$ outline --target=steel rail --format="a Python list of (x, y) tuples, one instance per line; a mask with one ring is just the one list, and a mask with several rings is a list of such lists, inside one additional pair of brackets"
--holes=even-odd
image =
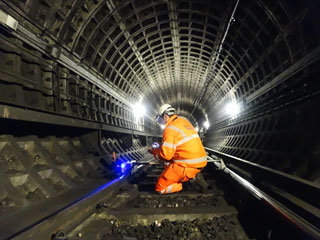
[(319, 199), (315, 198), (315, 196), (320, 196), (320, 184), (313, 182), (276, 170), (236, 157), (214, 150), (206, 147), (205, 149), (209, 151), (215, 155), (223, 159), (225, 163), (234, 165), (240, 168), (249, 172), (256, 181), (269, 179), (267, 182), (271, 183), (280, 188), (284, 189), (288, 192), (313, 205), (318, 208), (320, 208), (320, 204)]
[[(316, 190), (319, 191), (319, 185), (309, 183), (305, 180), (299, 179), (288, 174), (282, 173), (278, 171), (264, 167), (236, 157), (205, 147), (208, 152), (220, 158), (225, 162), (226, 162), (226, 166), (222, 169), (221, 168), (221, 162), (213, 160), (209, 161), (216, 165), (218, 168), (229, 175), (255, 197), (276, 211), (282, 217), (301, 231), (307, 234), (314, 239), (320, 239), (320, 229), (315, 225), (305, 219), (301, 216), (297, 214), (286, 206), (278, 201), (274, 198), (257, 187), (250, 182), (239, 175), (235, 171), (231, 170), (228, 164), (231, 162), (230, 159), (244, 163), (251, 166), (251, 171), (253, 168), (259, 173), (263, 168), (263, 171), (268, 171), (274, 176), (278, 175), (283, 179), (287, 178), (287, 180), (291, 183), (295, 181), (300, 185), (315, 187)], [(316, 200), (318, 195), (313, 195)], [(267, 179), (270, 180), (270, 178)]]
[(115, 194), (117, 189), (124, 184), (126, 179), (127, 179), (128, 175), (123, 175), (115, 179), (97, 187), (89, 192), (74, 200), (68, 204), (61, 207), (54, 211), (48, 215), (44, 216), (38, 220), (25, 226), (21, 229), (16, 230), (16, 232), (12, 233), (8, 232), (9, 235), (5, 236), (5, 239), (11, 239), (18, 240), (31, 239), (36, 240), (49, 239), (52, 234), (60, 230), (67, 231), (74, 228), (94, 211), (97, 204), (102, 201), (106, 199), (110, 198)]
[[(34, 240), (53, 239), (54, 234), (59, 232), (68, 233), (77, 227), (82, 222), (92, 214), (93, 214), (96, 209), (97, 204), (112, 198), (118, 193), (118, 189), (127, 183), (132, 177), (140, 174), (148, 168), (151, 164), (146, 165), (136, 162), (135, 164), (136, 168), (132, 168), (131, 173), (127, 172), (110, 181), (105, 182), (84, 193), (75, 199), (66, 204), (59, 204), (59, 199), (57, 202), (53, 202), (53, 207), (50, 214), (43, 208), (47, 208), (47, 202), (44, 202), (44, 206), (40, 207), (40, 212), (46, 212), (48, 213), (41, 217), (31, 223), (26, 223), (22, 222), (21, 228), (17, 230), (12, 228), (7, 231), (6, 236), (0, 236), (7, 240), (11, 239), (18, 240), (32, 239)], [(14, 217), (13, 221), (17, 221), (17, 217)], [(31, 211), (35, 211), (33, 208)]]

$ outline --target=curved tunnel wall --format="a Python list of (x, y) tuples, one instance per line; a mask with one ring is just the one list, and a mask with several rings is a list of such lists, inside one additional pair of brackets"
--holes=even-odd
[[(65, 53), (82, 67), (106, 83), (133, 103), (142, 97), (149, 108), (149, 115), (153, 115), (158, 107), (165, 102), (172, 103), (177, 110), (201, 125), (207, 117), (212, 124), (205, 137), (206, 146), (311, 180), (319, 181), (319, 106), (319, 44), (320, 40), (318, 8), (319, 1), (266, 1), (262, 0), (238, 1), (169, 1), (156, 0), (118, 1), (81, 0), (73, 1), (51, 1), (47, 0), (27, 1), (5, 1), (0, 5), (3, 10), (16, 18), (20, 24), (59, 52)], [(135, 123), (130, 106), (91, 83), (87, 79), (57, 63), (54, 59), (45, 57), (13, 37), (3, 32), (2, 41), (6, 47), (2, 47), (3, 64), (11, 66), (10, 72), (30, 80), (29, 85), (17, 78), (2, 77), (1, 85), (11, 89), (13, 94), (2, 95), (2, 101), (19, 106), (26, 104), (34, 109), (50, 111), (92, 121), (105, 122), (111, 125), (157, 134), (158, 127), (149, 118), (142, 123)], [(237, 101), (243, 109), (238, 116), (232, 118), (225, 115), (224, 106), (231, 101)], [(9, 65), (7, 58), (15, 63), (20, 61), (21, 65)], [(39, 102), (46, 105), (36, 107)]]

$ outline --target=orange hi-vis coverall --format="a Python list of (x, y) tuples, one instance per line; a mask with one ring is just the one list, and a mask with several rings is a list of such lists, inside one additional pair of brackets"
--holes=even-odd
[(183, 118), (173, 114), (166, 123), (163, 135), (163, 141), (161, 147), (153, 150), (153, 155), (158, 159), (160, 159), (171, 162), (170, 163), (160, 176), (155, 187), (156, 191), (162, 194), (177, 192), (182, 190), (182, 182), (188, 181), (190, 179), (195, 177), (201, 170), (201, 169), (207, 165), (207, 155), (198, 134), (189, 121)]

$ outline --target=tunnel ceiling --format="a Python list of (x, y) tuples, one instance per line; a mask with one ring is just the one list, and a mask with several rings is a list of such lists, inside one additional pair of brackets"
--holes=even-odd
[(215, 113), (215, 109), (222, 104), (231, 100), (245, 101), (247, 97), (260, 89), (313, 50), (319, 43), (319, 26), (316, 14), (316, 1), (275, 1), (263, 0), (233, 1), (229, 0), (209, 1), (177, 1), (139, 0), (134, 1), (106, 0), (54, 0), (5, 0), (2, 4), (28, 20), (23, 23), (30, 31), (38, 32), (40, 37), (53, 39), (57, 46), (62, 47), (79, 57), (82, 61), (100, 74), (107, 81), (111, 82), (124, 92), (129, 98), (138, 101), (141, 97), (155, 110), (163, 103), (170, 103), (186, 116), (200, 120)]

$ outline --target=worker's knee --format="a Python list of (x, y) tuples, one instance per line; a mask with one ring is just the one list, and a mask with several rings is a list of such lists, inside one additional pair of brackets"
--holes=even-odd
[(162, 186), (161, 184), (157, 183), (155, 186), (155, 191), (159, 194), (165, 194), (166, 192), (166, 186)]
[(156, 189), (156, 192), (161, 195), (164, 194), (165, 194), (165, 189), (159, 190)]
[(169, 185), (165, 187), (164, 187), (159, 184), (156, 185), (155, 190), (160, 194), (167, 194), (181, 191), (182, 189), (183, 188), (181, 183), (174, 183)]
[(167, 187), (163, 184), (161, 184), (161, 181), (158, 181), (155, 186), (155, 192), (156, 190), (159, 194), (163, 194), (165, 192), (166, 188)]

